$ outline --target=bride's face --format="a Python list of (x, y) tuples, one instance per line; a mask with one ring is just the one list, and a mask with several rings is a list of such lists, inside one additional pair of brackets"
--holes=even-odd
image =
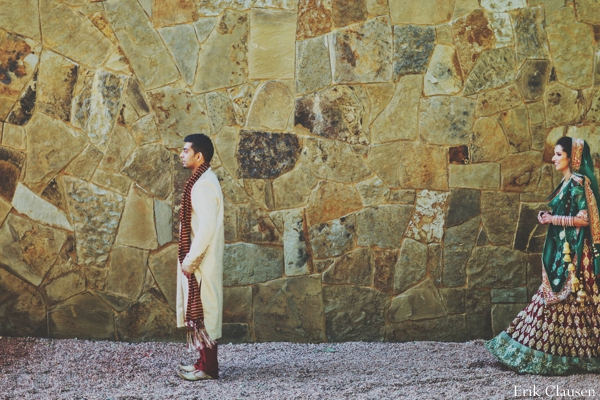
[(570, 162), (570, 158), (567, 157), (567, 153), (563, 151), (562, 145), (556, 145), (554, 151), (554, 156), (551, 158), (554, 164), (557, 171), (563, 172), (569, 169)]

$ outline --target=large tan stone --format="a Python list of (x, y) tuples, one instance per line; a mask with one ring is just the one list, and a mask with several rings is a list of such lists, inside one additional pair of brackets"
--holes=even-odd
[(299, 135), (306, 135), (310, 134), (327, 138), (339, 140), (353, 144), (368, 144), (368, 127), (363, 123), (368, 119), (369, 109), (364, 103), (365, 94), (360, 87), (338, 85), (313, 94), (306, 95), (296, 100), (294, 116), (295, 132)]
[[(390, 80), (392, 72), (392, 54), (391, 27), (387, 16), (380, 16), (366, 22), (335, 31), (330, 38), (333, 57), (332, 63), (334, 83), (371, 82), (386, 82)], [(365, 36), (370, 37), (368, 41), (362, 40)]]
[(2, 174), (2, 178), (0, 181), (0, 196), (9, 201), (11, 201), (16, 190), (18, 182), (22, 180), (22, 172), (24, 168), (26, 160), (26, 155), (18, 151), (5, 147), (0, 147), (0, 173)]
[(221, 14), (224, 10), (229, 9), (239, 11), (248, 10), (253, 4), (255, 0), (198, 0), (198, 12), (199, 16), (212, 16)]
[(136, 148), (136, 143), (128, 129), (120, 125), (115, 125), (107, 146), (104, 156), (100, 162), (99, 167), (106, 170), (120, 171), (123, 165), (132, 152)]
[(500, 185), (500, 164), (494, 163), (483, 163), (479, 164), (471, 164), (465, 165), (449, 164), (449, 187), (458, 187), (480, 189), (499, 189)]
[(300, 0), (298, 3), (298, 20), (297, 25), (296, 40), (300, 41), (329, 33), (332, 28), (332, 0)]
[(517, 61), (517, 65), (521, 65), (526, 59), (545, 59), (549, 58), (549, 51), (548, 44), (544, 27), (544, 9), (541, 5), (536, 7), (528, 7), (515, 10), (512, 15), (513, 16), (515, 35), (515, 48)]
[[(24, 127), (7, 123), (3, 124), (2, 139), (2, 145), (8, 147), (18, 150), (22, 151), (26, 150), (26, 136)], [(0, 126), (2, 126), (1, 122)]]
[[(40, 44), (30, 39), (0, 31), (0, 65), (3, 77), (0, 83), (0, 121), (6, 121), (9, 113), (19, 98), (22, 91), (30, 81), (34, 82), (34, 74), (39, 61)], [(35, 105), (35, 91), (33, 94)]]
[(358, 210), (362, 209), (362, 202), (358, 192), (354, 186), (344, 184), (331, 181), (322, 181), (311, 194), (308, 206), (306, 208), (306, 215), (307, 221), (310, 226), (338, 218)]
[(444, 228), (446, 216), (445, 211), (449, 193), (447, 192), (438, 192), (427, 190), (418, 192), (414, 211), (406, 232), (406, 237), (412, 238), (426, 243), (441, 242), (444, 232)]
[(453, 2), (440, 2), (432, 0), (427, 0), (423, 2), (415, 2), (407, 0), (397, 0), (389, 2), (390, 13), (393, 24), (408, 24), (433, 25), (447, 22), (451, 19), (453, 10)]
[(23, 184), (19, 182), (12, 200), (12, 205), (19, 214), (25, 215), (37, 222), (70, 231), (74, 230), (73, 229), (65, 214), (55, 206), (33, 192)]
[(526, 60), (520, 70), (516, 79), (516, 83), (525, 101), (530, 102), (541, 100), (548, 81), (551, 69), (550, 61), (546, 60)]
[(74, 86), (77, 80), (78, 72), (78, 66), (66, 58), (51, 51), (46, 50), (42, 53), (38, 75), (36, 104), (38, 110), (67, 122), (70, 120), (71, 108), (71, 103)]
[(363, 155), (363, 148), (333, 140), (309, 138), (305, 140), (305, 145), (301, 159), (305, 166), (310, 170), (312, 174), (319, 178), (344, 182), (354, 182), (362, 180), (372, 174), (365, 162)]
[(508, 109), (513, 108), (522, 103), (522, 99), (519, 92), (514, 84), (500, 89), (484, 92), (477, 95), (475, 113), (476, 118), (485, 116), (489, 116)]
[(525, 282), (527, 259), (527, 254), (522, 252), (510, 250), (504, 247), (486, 246), (481, 246), (474, 249), (473, 254), (467, 265), (468, 284), (469, 288), (482, 288), (486, 287), (497, 288), (509, 288), (521, 285)]
[(210, 122), (206, 108), (204, 97), (196, 97), (189, 90), (175, 86), (176, 87), (164, 87), (148, 93), (150, 104), (154, 111), (158, 129), (161, 133), (163, 142), (167, 148), (179, 149), (184, 145), (183, 140), (187, 135), (203, 131), (210, 133)]
[(45, 186), (51, 178), (72, 160), (77, 154), (83, 150), (86, 142), (81, 133), (73, 129), (69, 126), (42, 113), (36, 113), (26, 127), (27, 137), (27, 168), (24, 181), (26, 183), (35, 190)]
[(257, 341), (319, 342), (325, 340), (324, 313), (323, 300), (320, 274), (308, 276), (278, 279), (264, 284), (257, 285), (253, 293), (254, 330)]
[(257, 204), (251, 201), (246, 204), (239, 207), (238, 222), (238, 230), (241, 240), (248, 243), (281, 244), (281, 235), (271, 220), (267, 212)]
[(41, 38), (39, 20), (39, 2), (36, 0), (2, 0), (0, 3), (0, 26), (5, 30), (36, 39), (39, 41)]
[(124, 88), (123, 102), (118, 119), (119, 123), (126, 125), (131, 125), (142, 117), (150, 113), (150, 108), (144, 94), (144, 92), (138, 80), (134, 77), (129, 77), (127, 80), (125, 90)]
[(532, 139), (529, 127), (529, 122), (527, 109), (524, 105), (516, 108), (500, 113), (498, 120), (510, 145), (513, 152), (521, 152), (530, 150)]
[(102, 159), (103, 153), (92, 145), (89, 145), (66, 167), (65, 172), (71, 175), (87, 180), (89, 180), (93, 174), (94, 170)]
[(185, 342), (185, 330), (178, 329), (174, 322), (176, 318), (175, 312), (162, 300), (161, 295), (151, 288), (148, 292), (143, 294), (137, 303), (133, 304), (115, 318), (116, 331), (118, 339), (129, 342), (146, 341)]
[(553, 57), (553, 63), (558, 81), (574, 89), (580, 89), (591, 86), (593, 81), (593, 68), (594, 64), (593, 59), (595, 52), (592, 31), (592, 27), (586, 24), (578, 22), (574, 14), (574, 10), (569, 7), (563, 7), (554, 14), (551, 24), (547, 29), (548, 40)]
[(159, 27), (180, 24), (190, 23), (197, 19), (197, 15), (196, 2), (193, 0), (153, 0), (152, 5), (152, 18), (155, 27)]
[(237, 123), (241, 126), (245, 126), (247, 114), (252, 101), (255, 89), (255, 86), (251, 84), (243, 84), (226, 90), (233, 104), (234, 111)]
[(160, 37), (153, 27), (151, 22), (140, 4), (134, 0), (111, 0), (104, 2), (107, 18), (118, 39), (125, 54), (142, 85), (147, 91), (173, 82), (179, 78), (179, 73)]
[(116, 238), (116, 244), (135, 247), (143, 249), (155, 249), (158, 247), (154, 216), (153, 199), (147, 195), (134, 184), (130, 190), (126, 202)]
[(297, 16), (296, 12), (272, 10), (253, 9), (250, 14), (250, 36), (248, 50), (248, 56), (249, 78), (254, 79), (293, 79), (295, 70), (295, 44)]
[(228, 323), (248, 323), (252, 322), (252, 286), (245, 286), (243, 287), (230, 287), (224, 288), (223, 295), (223, 322)]
[(109, 190), (112, 190), (126, 197), (132, 182), (128, 177), (121, 174), (110, 171), (100, 169), (96, 169), (90, 181), (90, 182), (100, 186)]
[(427, 142), (435, 144), (454, 145), (466, 144), (472, 127), (474, 116), (475, 102), (469, 99), (460, 97), (452, 97), (439, 96), (421, 100), (419, 119), (419, 133)]
[(9, 213), (0, 229), (0, 247), (2, 251), (0, 255), (0, 263), (11, 272), (32, 284), (38, 286), (57, 258), (61, 249), (67, 238), (66, 232), (48, 227), (17, 216)]
[(47, 326), (46, 311), (42, 295), (31, 285), (0, 268), (0, 313), (3, 317), (3, 321), (0, 327), (0, 335), (19, 337), (42, 337), (47, 336)]
[(111, 293), (134, 301), (138, 299), (141, 293), (143, 287), (148, 257), (148, 251), (120, 245), (116, 244), (113, 249), (108, 264), (108, 272), (105, 290)]
[(413, 206), (405, 205), (378, 205), (380, 206), (368, 207), (356, 214), (357, 242), (358, 246), (376, 246), (380, 248), (397, 248), (399, 247), (413, 210)]
[[(399, 165), (398, 176), (399, 185), (403, 188), (426, 189), (437, 190), (448, 190), (448, 182), (446, 172), (446, 153), (444, 148), (417, 143), (403, 142), (399, 153), (394, 156)], [(427, 158), (421, 156), (427, 154)]]
[(375, 120), (371, 126), (371, 139), (373, 143), (381, 143), (401, 139), (415, 140), (417, 136), (418, 128), (419, 99), (423, 90), (423, 78), (419, 75), (408, 75), (400, 78), (397, 84), (393, 97), (387, 105)]
[(486, 229), (487, 235), (491, 243), (498, 246), (511, 246), (517, 226), (519, 211), (519, 195), (516, 193), (505, 193), (493, 191), (484, 191), (481, 197), (482, 220)]
[(402, 293), (420, 282), (426, 277), (427, 271), (426, 269), (427, 265), (428, 249), (427, 245), (421, 243), (408, 238), (403, 241), (398, 260), (395, 266), (393, 294)]
[(327, 339), (331, 341), (383, 341), (385, 329), (386, 312), (389, 307), (390, 301), (388, 295), (372, 288), (348, 285), (323, 286), (323, 299), (325, 311), (325, 319)]
[(250, 108), (246, 125), (249, 129), (282, 131), (286, 129), (287, 125), (294, 109), (294, 95), (289, 91), (289, 86), (286, 82), (278, 81), (269, 81), (256, 88), (255, 98)]
[(78, 269), (61, 276), (44, 285), (42, 289), (50, 305), (55, 305), (69, 298), (85, 291), (85, 277), (82, 270)]
[(501, 161), (502, 177), (502, 187), (504, 191), (531, 192), (537, 190), (541, 175), (541, 169), (543, 165), (543, 158), (541, 152), (533, 151), (529, 151), (516, 154), (511, 154)]
[[(199, 53), (200, 48), (195, 29), (190, 25), (176, 25), (176, 26), (159, 29), (159, 32), (173, 57), (178, 68), (187, 85), (193, 85), (196, 72), (198, 60), (194, 55)], [(157, 19), (153, 19), (156, 23)]]
[(579, 120), (585, 108), (585, 101), (579, 96), (577, 91), (572, 89), (557, 82), (551, 82), (548, 86), (544, 94), (544, 100), (546, 116), (546, 126), (551, 127), (570, 124)]
[(117, 119), (119, 102), (123, 91), (124, 81), (124, 77), (107, 72), (100, 71), (90, 76), (79, 76), (83, 83), (83, 89), (74, 97), (71, 121), (74, 126), (83, 130), (87, 135), (91, 143), (103, 151), (106, 149), (113, 127)]
[(160, 139), (160, 135), (153, 115), (149, 114), (142, 117), (135, 122), (131, 126), (131, 133), (134, 139), (136, 144), (139, 146), (149, 143), (155, 142)]
[(471, 137), (470, 155), (471, 161), (475, 163), (484, 162), (491, 162), (500, 160), (510, 153), (510, 146), (500, 124), (496, 118), (484, 117), (477, 120), (473, 126), (473, 133)]
[(473, 68), (466, 79), (463, 94), (466, 96), (474, 94), (484, 90), (487, 90), (503, 86), (514, 81), (515, 71), (515, 54), (513, 49), (509, 47), (487, 50), (479, 56)]
[(363, 286), (371, 286), (373, 278), (373, 262), (371, 250), (367, 248), (358, 248), (360, 249), (347, 253), (336, 259), (330, 267), (324, 271), (322, 280), (324, 284), (351, 284)]
[(172, 169), (171, 162), (171, 153), (160, 144), (147, 144), (136, 149), (131, 155), (121, 171), (127, 175), (161, 199), (166, 199), (172, 190), (173, 179), (170, 173), (155, 174), (154, 171), (169, 171)]
[(43, 44), (45, 48), (51, 49), (83, 64), (90, 67), (97, 68), (112, 54), (117, 52), (116, 46), (86, 17), (67, 6), (58, 2), (50, 0), (41, 0), (40, 5), (40, 15)]
[(457, 94), (462, 88), (463, 81), (459, 64), (455, 48), (451, 46), (439, 44), (435, 46), (424, 80), (424, 93), (426, 96), (441, 95), (450, 95)]
[(320, 37), (296, 42), (296, 92), (300, 94), (325, 88), (331, 84), (332, 79), (329, 55), (329, 44), (326, 37)]
[[(229, 128), (236, 124), (235, 112), (231, 100), (225, 91), (219, 91), (217, 92), (211, 92), (206, 94), (206, 99), (207, 109), (213, 133), (215, 134), (219, 134), (221, 130), (226, 127)], [(223, 157), (221, 155), (221, 161), (224, 162)]]
[(396, 297), (391, 301), (388, 320), (393, 323), (409, 320), (416, 320), (429, 319), (441, 317), (447, 315), (441, 297), (431, 280), (428, 279), (420, 284), (410, 289)]
[(363, 204), (367, 206), (374, 205), (387, 202), (390, 197), (391, 191), (379, 177), (375, 176), (371, 178), (360, 182), (355, 185), (362, 199)]
[(600, 25), (600, 6), (597, 1), (589, 0), (576, 0), (574, 2), (577, 13), (577, 18), (581, 21), (591, 25)]
[(293, 170), (277, 178), (273, 182), (274, 207), (278, 209), (283, 209), (299, 207), (306, 205), (313, 188), (317, 185), (318, 181), (304, 165), (299, 165)]
[(278, 246), (267, 246), (244, 243), (238, 243), (234, 244), (229, 244), (225, 246), (223, 266), (223, 286), (238, 286), (254, 284), (262, 282), (267, 282), (279, 278), (283, 275), (284, 265), (284, 256), (283, 249)]
[(149, 268), (158, 286), (162, 292), (172, 310), (175, 310), (176, 304), (177, 263), (177, 244), (171, 244), (162, 249), (157, 253), (150, 254), (148, 261)]
[(496, 38), (494, 32), (489, 26), (489, 22), (485, 13), (480, 8), (471, 12), (467, 15), (457, 20), (452, 22), (452, 31), (455, 43), (458, 58), (462, 71), (463, 77), (467, 77), (475, 64), (480, 54), (484, 51), (495, 47)]
[(76, 178), (65, 176), (63, 179), (65, 186), (71, 219), (74, 227), (77, 246), (77, 264), (84, 266), (103, 266), (108, 258), (109, 252), (114, 241), (117, 228), (122, 212), (125, 200), (121, 195)]
[(462, 287), (466, 282), (466, 275), (465, 266), (471, 254), (479, 232), (480, 218), (475, 217), (459, 225), (450, 227), (446, 231), (443, 246), (443, 259), (442, 282), (445, 287)]

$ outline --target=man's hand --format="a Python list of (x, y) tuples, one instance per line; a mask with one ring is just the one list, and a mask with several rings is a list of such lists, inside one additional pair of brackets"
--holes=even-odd
[(183, 263), (182, 266), (182, 271), (184, 275), (188, 278), (190, 278), (193, 274), (194, 271), (193, 270), (190, 265), (188, 265), (185, 263)]

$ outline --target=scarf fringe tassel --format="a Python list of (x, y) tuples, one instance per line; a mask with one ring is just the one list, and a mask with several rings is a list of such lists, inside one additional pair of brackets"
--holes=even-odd
[(204, 327), (202, 323), (190, 321), (185, 323), (189, 326), (187, 326), (187, 345), (189, 350), (200, 350), (204, 348), (213, 348), (217, 342), (211, 339), (208, 333)]

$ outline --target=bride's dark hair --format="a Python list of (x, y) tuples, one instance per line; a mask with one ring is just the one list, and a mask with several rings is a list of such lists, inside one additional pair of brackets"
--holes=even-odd
[(563, 137), (562, 137), (557, 141), (556, 145), (560, 145), (562, 147), (563, 151), (567, 153), (567, 157), (571, 159), (572, 147), (572, 138), (567, 136)]

